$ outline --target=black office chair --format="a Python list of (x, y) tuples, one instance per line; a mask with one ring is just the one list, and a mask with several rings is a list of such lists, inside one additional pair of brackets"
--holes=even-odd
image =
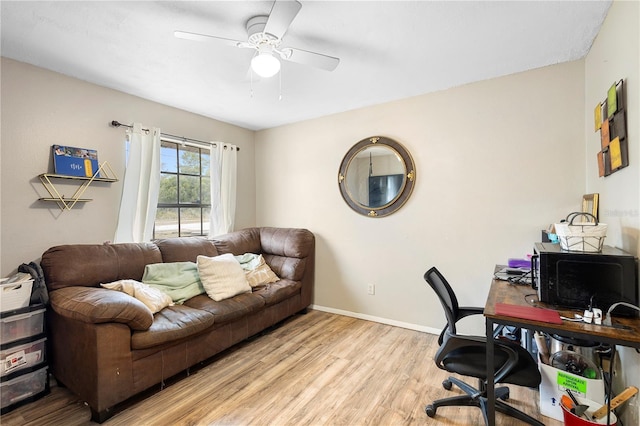
[[(486, 337), (459, 335), (456, 330), (456, 323), (462, 318), (483, 312), (482, 308), (459, 307), (455, 294), (446, 280), (434, 266), (425, 273), (424, 278), (437, 294), (443, 306), (447, 320), (447, 324), (440, 336), (438, 342), (440, 346), (434, 358), (438, 367), (449, 372), (477, 378), (479, 385), (477, 389), (454, 377), (450, 377), (441, 384), (449, 391), (455, 383), (465, 394), (435, 401), (424, 408), (428, 417), (434, 417), (438, 408), (445, 406), (475, 406), (480, 407), (487, 425), (486, 362)], [(530, 354), (522, 347), (509, 341), (496, 340), (494, 348), (494, 362), (495, 368), (494, 383), (507, 383), (534, 388), (540, 384), (541, 378), (536, 363)], [(505, 403), (509, 396), (509, 389), (505, 387), (495, 387), (495, 406), (496, 412), (501, 412), (529, 424), (544, 426), (541, 422)]]

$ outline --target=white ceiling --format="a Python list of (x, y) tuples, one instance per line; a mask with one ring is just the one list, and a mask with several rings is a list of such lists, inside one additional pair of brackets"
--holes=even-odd
[[(333, 73), (284, 61), (280, 77), (253, 82), (253, 97), (248, 70), (252, 50), (174, 38), (173, 31), (178, 30), (246, 40), (246, 20), (256, 15), (269, 15), (273, 1), (46, 1), (42, 2), (1, 0), (1, 55), (103, 86), (254, 130), (263, 129), (453, 87), (468, 83), (582, 58), (587, 54), (611, 4), (611, 0), (577, 1), (302, 1), (302, 8), (283, 38), (282, 46), (299, 48), (339, 57), (341, 62)], [(282, 99), (278, 100), (280, 80)]]

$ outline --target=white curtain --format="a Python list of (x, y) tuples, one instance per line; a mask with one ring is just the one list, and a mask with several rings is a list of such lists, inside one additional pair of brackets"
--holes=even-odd
[(209, 237), (220, 235), (233, 231), (235, 215), (236, 203), (237, 167), (237, 150), (235, 145), (216, 142), (211, 148), (211, 213), (210, 220)]
[(115, 243), (132, 242), (146, 242), (152, 239), (155, 218), (159, 191), (160, 175), (160, 129), (144, 130), (142, 124), (134, 123), (133, 128), (129, 133), (129, 150), (125, 173), (117, 227), (114, 239)]

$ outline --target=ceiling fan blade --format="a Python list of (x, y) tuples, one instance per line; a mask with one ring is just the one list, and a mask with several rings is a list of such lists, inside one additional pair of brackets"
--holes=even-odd
[(277, 0), (274, 3), (268, 19), (263, 32), (270, 34), (279, 39), (282, 39), (287, 30), (301, 8), (301, 3), (297, 1)]
[(287, 48), (282, 51), (286, 53), (283, 59), (293, 62), (311, 66), (329, 71), (333, 71), (338, 65), (341, 59), (318, 53), (311, 52), (300, 49), (291, 48)]
[(181, 31), (174, 31), (174, 36), (178, 38), (195, 41), (212, 42), (219, 43), (221, 42), (231, 46), (238, 47), (245, 47), (246, 42), (242, 41), (229, 39), (221, 37), (200, 34)]

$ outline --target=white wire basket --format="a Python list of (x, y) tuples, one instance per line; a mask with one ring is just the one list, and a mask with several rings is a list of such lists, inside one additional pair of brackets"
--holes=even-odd
[[(595, 217), (589, 213), (575, 212), (568, 215), (566, 221), (554, 225), (560, 244), (562, 250), (577, 252), (600, 252), (602, 249), (607, 230), (607, 224), (599, 223)], [(576, 221), (577, 217), (581, 219), (581, 222)], [(583, 221), (586, 217), (590, 221)]]

